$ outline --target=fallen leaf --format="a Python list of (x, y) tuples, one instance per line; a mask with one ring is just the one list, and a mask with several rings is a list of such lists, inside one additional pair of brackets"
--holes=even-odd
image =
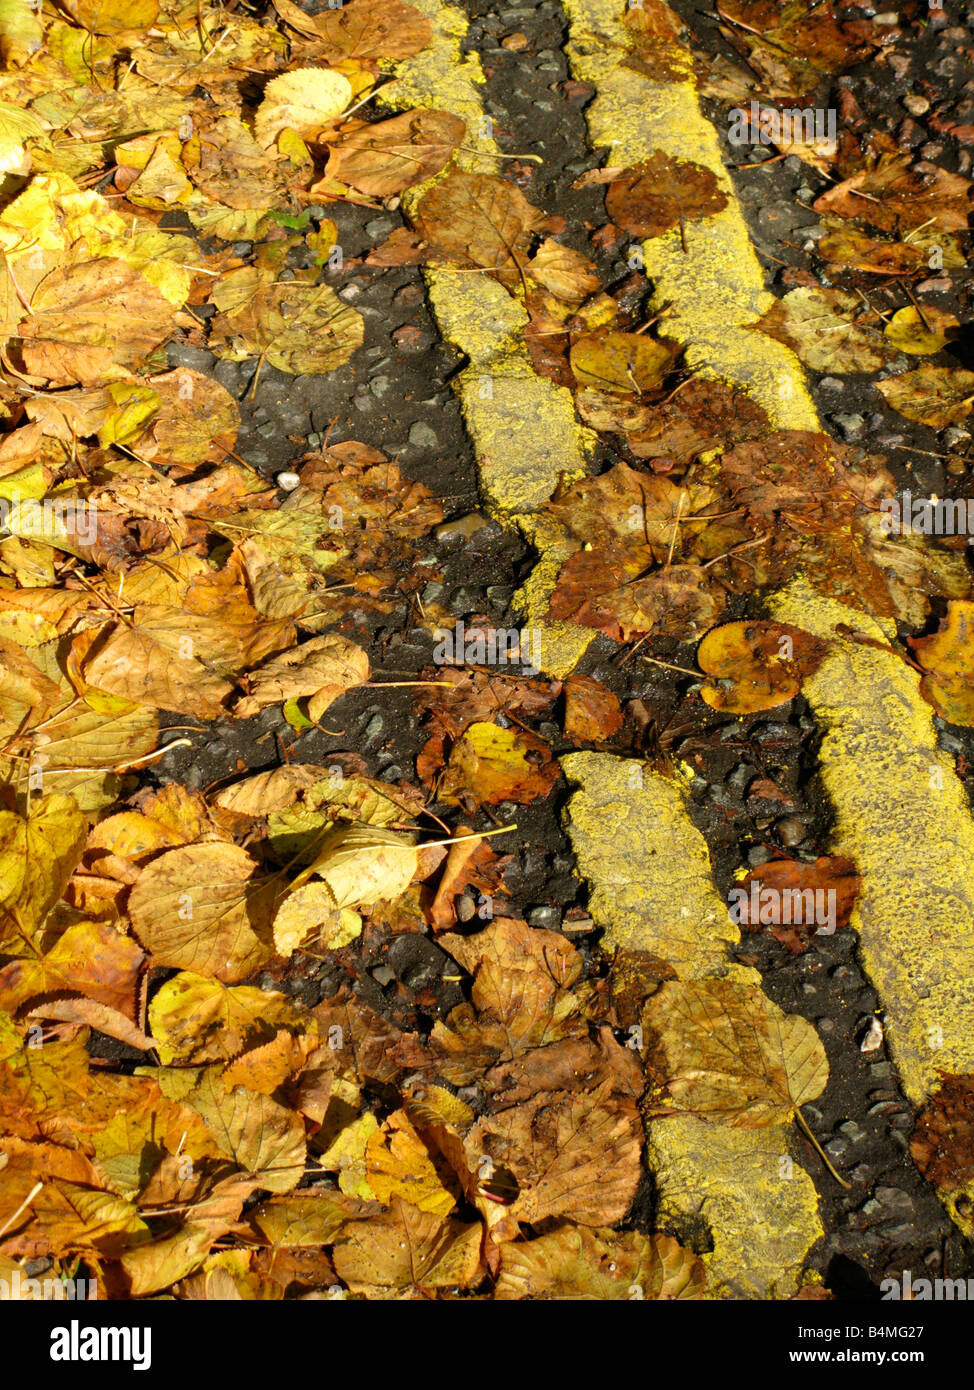
[(572, 343), (570, 353), (571, 369), (580, 387), (633, 394), (637, 395), (658, 389), (673, 362), (673, 349), (644, 335), (611, 331), (606, 333), (578, 336)]
[(971, 181), (925, 161), (913, 162), (910, 154), (881, 157), (875, 168), (861, 171), (820, 195), (813, 204), (816, 211), (834, 216), (858, 218), (880, 229), (900, 236), (930, 225), (943, 232), (962, 232), (968, 230), (974, 205)]
[(246, 676), (243, 681), (248, 693), (236, 703), (235, 714), (241, 718), (248, 718), (267, 707), (284, 701), (311, 697), (317, 706), (311, 717), (317, 719), (341, 694), (367, 681), (369, 674), (368, 658), (362, 648), (336, 635), (329, 634), (308, 641), (274, 658)]
[(687, 1112), (736, 1127), (753, 1128), (790, 1122), (801, 1105), (816, 1099), (824, 1089), (829, 1075), (825, 1051), (813, 1027), (802, 1017), (784, 1014), (759, 988), (729, 980), (667, 981), (648, 1001), (642, 1017), (648, 1048), (647, 1073), (654, 1090), (654, 1105), (659, 1115)]
[(241, 361), (251, 357), (262, 358), (281, 371), (295, 375), (329, 372), (343, 365), (364, 342), (364, 327), (361, 315), (343, 301), (327, 286), (313, 286), (294, 281), (260, 288), (246, 305), (235, 313), (219, 313), (211, 321), (208, 345), (217, 356), (233, 361)]
[(884, 333), (895, 350), (913, 355), (926, 355), (938, 352), (951, 340), (958, 336), (959, 324), (956, 316), (929, 304), (917, 307), (910, 305), (895, 312), (885, 326)]
[(968, 416), (974, 403), (974, 372), (958, 368), (950, 368), (927, 365), (876, 383), (889, 405), (900, 414), (910, 419), (933, 428), (938, 428), (959, 422)]
[(629, 1232), (621, 1234), (565, 1224), (554, 1231), (527, 1242), (505, 1243), (500, 1251), (500, 1268), (493, 1296), (499, 1300), (524, 1299), (670, 1300), (703, 1298), (705, 1283), (704, 1262), (669, 1236)]
[(563, 246), (552, 238), (545, 238), (527, 265), (527, 272), (536, 282), (566, 304), (577, 306), (601, 288), (601, 282), (594, 261), (569, 247)]
[(925, 637), (907, 639), (924, 673), (920, 683), (920, 691), (941, 717), (954, 725), (974, 726), (974, 600), (953, 600), (948, 603), (946, 617), (935, 634)]
[(504, 729), (494, 723), (478, 723), (470, 724), (454, 745), (437, 789), (437, 798), (446, 804), (461, 805), (497, 804), (504, 801), (526, 804), (548, 794), (561, 774), (546, 744), (534, 735), (519, 729)]
[(264, 88), (263, 99), (255, 114), (254, 129), (258, 141), (266, 150), (282, 130), (289, 129), (310, 137), (332, 123), (352, 100), (352, 89), (346, 75), (332, 69), (322, 68), (297, 68), (271, 79)]
[(329, 157), (324, 181), (337, 180), (373, 197), (390, 197), (439, 173), (449, 162), (467, 130), (464, 122), (449, 112), (433, 109), (419, 109), (370, 125), (329, 142)]
[(956, 1191), (974, 1179), (974, 1079), (970, 1075), (942, 1074), (937, 1089), (926, 1101), (917, 1115), (910, 1146), (911, 1155), (924, 1177), (945, 1193)]
[(22, 955), (25, 944), (31, 951), (35, 946), (35, 935), (62, 894), (82, 854), (86, 837), (85, 821), (72, 797), (51, 793), (35, 800), (26, 819), (12, 811), (0, 811), (0, 936), (5, 952)]
[(417, 53), (430, 43), (432, 36), (431, 21), (414, 7), (400, 0), (352, 0), (338, 9), (327, 9), (316, 15), (313, 22), (324, 45), (323, 55), (326, 61), (337, 62), (349, 59), (362, 63), (377, 59), (402, 59)]
[(335, 896), (326, 881), (307, 883), (288, 895), (280, 905), (274, 918), (273, 931), (275, 950), (282, 957), (289, 958), (296, 949), (313, 946), (327, 950), (337, 950), (348, 944), (362, 933), (362, 918), (349, 908), (336, 907)]
[(164, 983), (154, 995), (149, 1007), (149, 1022), (157, 1051), (164, 1066), (230, 1061), (264, 1041), (278, 1030), (286, 1029), (290, 1035), (299, 1035), (308, 1025), (308, 1018), (296, 1003), (283, 994), (247, 986), (229, 986), (218, 979), (183, 970)]
[(732, 891), (731, 918), (752, 932), (770, 927), (770, 933), (796, 955), (807, 949), (812, 935), (826, 935), (847, 926), (859, 891), (860, 879), (852, 861), (839, 857), (820, 857), (810, 864), (797, 860), (772, 860), (751, 871)]
[(565, 704), (564, 727), (565, 736), (576, 744), (592, 741), (597, 742), (610, 738), (619, 731), (623, 723), (623, 715), (619, 700), (612, 692), (591, 677), (573, 674), (565, 683)]
[(152, 956), (155, 963), (231, 982), (245, 977), (269, 959), (274, 881), (258, 876), (256, 863), (246, 851), (232, 844), (206, 843), (170, 850), (144, 867), (129, 897), (128, 910), (136, 937)]
[(790, 346), (805, 365), (816, 371), (838, 373), (877, 371), (893, 359), (898, 348), (886, 341), (876, 326), (857, 322), (856, 310), (861, 308), (861, 302), (856, 296), (840, 290), (800, 288), (791, 291), (773, 305), (753, 327)]
[(376, 826), (349, 825), (339, 827), (327, 836), (305, 875), (317, 875), (328, 888), (334, 905), (339, 908), (351, 908), (378, 900), (394, 900), (403, 894), (418, 871), (418, 853), (416, 845), (405, 835)]
[(546, 217), (527, 201), (516, 185), (493, 175), (469, 173), (453, 169), (421, 198), (414, 216), (415, 227), (434, 257), (442, 257), (463, 267), (489, 269), (507, 286), (519, 285), (533, 234), (546, 226)]
[(612, 221), (631, 235), (650, 238), (662, 235), (676, 227), (718, 213), (726, 206), (727, 198), (711, 170), (690, 160), (676, 159), (658, 150), (651, 158), (627, 169), (609, 184), (606, 195), (606, 210)]
[(703, 684), (700, 693), (704, 701), (713, 708), (736, 714), (754, 713), (775, 708), (791, 700), (799, 693), (803, 681), (818, 669), (827, 651), (827, 644), (798, 628), (770, 621), (727, 623), (708, 632), (698, 646), (697, 661), (701, 669), (713, 679)]
[(485, 1156), (496, 1166), (512, 1173), (518, 1190), (509, 1212), (511, 1221), (532, 1225), (561, 1216), (584, 1226), (602, 1227), (623, 1220), (634, 1197), (639, 1180), (643, 1132), (635, 1100), (612, 1095), (611, 1081), (591, 1092), (545, 1092), (531, 1100), (479, 1121), (466, 1141), (467, 1151)]
[(481, 1255), (482, 1226), (420, 1210), (396, 1197), (389, 1211), (367, 1222), (346, 1224), (334, 1253), (335, 1270), (351, 1292), (373, 1299), (416, 1297), (447, 1288), (468, 1288), (477, 1283), (482, 1272)]

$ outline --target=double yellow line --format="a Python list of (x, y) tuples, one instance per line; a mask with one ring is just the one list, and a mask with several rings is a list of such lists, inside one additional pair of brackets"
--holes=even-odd
[[(974, 828), (962, 786), (936, 743), (931, 711), (919, 695), (917, 677), (895, 654), (851, 641), (837, 631), (844, 626), (884, 641), (882, 624), (818, 595), (809, 579), (801, 577), (771, 601), (775, 616), (833, 640), (828, 657), (803, 692), (825, 730), (819, 769), (836, 815), (832, 850), (855, 859), (863, 882), (853, 924), (860, 933), (862, 959), (885, 1008), (887, 1037), (909, 1098), (918, 1106), (936, 1088), (940, 1071), (974, 1072)], [(779, 428), (821, 430), (800, 363), (787, 347), (748, 329), (772, 303), (714, 132), (701, 113), (688, 61), (679, 81), (655, 82), (622, 65), (628, 45), (622, 0), (564, 0), (572, 34), (568, 53), (576, 76), (596, 88), (586, 113), (592, 146), (609, 150), (608, 163), (630, 167), (660, 150), (710, 168), (729, 198), (722, 212), (642, 245), (657, 304), (667, 304), (666, 333), (681, 343), (691, 367), (745, 390)], [(538, 621), (566, 551), (563, 534), (543, 508), (562, 474), (583, 474), (591, 436), (576, 422), (570, 393), (535, 374), (520, 337), (527, 319), (523, 306), (490, 277), (429, 270), (429, 298), (443, 336), (469, 358), (456, 384), (486, 500), (497, 517), (515, 522), (538, 549), (539, 563), (524, 593), (529, 619), (543, 630), (544, 669), (565, 676), (583, 655), (592, 634), (572, 625)], [(681, 784), (609, 755), (582, 752), (562, 759), (566, 774), (577, 786), (566, 817), (581, 871), (590, 884), (592, 914), (614, 940), (670, 958), (676, 912), (688, 930), (677, 973), (685, 979), (716, 975), (756, 984), (757, 974), (727, 959), (737, 933), (712, 882), (706, 845), (688, 818)], [(663, 1224), (710, 1230), (714, 1250), (706, 1256), (710, 1291), (716, 1297), (788, 1297), (795, 1291), (807, 1253), (822, 1234), (814, 1188), (781, 1129), (747, 1130), (670, 1117), (647, 1128)], [(467, 19), (441, 0), (411, 0), (434, 24), (433, 47), (399, 65), (384, 98), (396, 107), (435, 106), (464, 118), (468, 131), (459, 166), (484, 173), (499, 152), (484, 115), (480, 61), (460, 51)]]

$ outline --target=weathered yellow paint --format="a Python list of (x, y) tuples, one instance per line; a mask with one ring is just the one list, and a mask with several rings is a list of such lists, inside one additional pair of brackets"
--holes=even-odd
[(654, 307), (670, 306), (659, 328), (684, 346), (686, 362), (703, 375), (716, 376), (742, 389), (764, 409), (777, 427), (816, 430), (820, 427), (800, 363), (790, 349), (759, 332), (740, 331), (752, 324), (776, 301), (764, 287), (764, 276), (723, 163), (716, 132), (700, 111), (695, 83), (689, 73), (680, 82), (654, 82), (622, 65), (628, 48), (621, 0), (563, 0), (572, 32), (568, 52), (575, 76), (594, 85), (597, 93), (585, 110), (592, 145), (609, 149), (608, 164), (628, 167), (651, 157), (657, 150), (711, 169), (729, 200), (722, 213), (685, 225), (686, 251), (678, 230), (642, 243), (644, 268), (654, 285)]
[(854, 859), (863, 880), (852, 923), (860, 933), (862, 960), (885, 1008), (888, 1039), (908, 1097), (918, 1106), (936, 1086), (940, 1071), (974, 1073), (974, 828), (965, 792), (949, 757), (938, 747), (931, 708), (919, 693), (919, 676), (898, 655), (836, 636), (841, 623), (875, 640), (888, 641), (879, 623), (816, 592), (805, 579), (798, 579), (772, 601), (773, 616), (831, 640), (830, 651), (817, 673), (805, 682), (802, 691), (825, 730), (819, 756), (819, 772), (835, 813), (831, 850)]
[[(833, 850), (855, 860), (863, 881), (854, 923), (861, 935), (863, 963), (884, 1005), (888, 1040), (909, 1098), (919, 1105), (937, 1086), (940, 1071), (974, 1072), (974, 826), (964, 791), (948, 758), (937, 748), (930, 709), (919, 696), (917, 677), (897, 656), (839, 639), (820, 669), (802, 690), (826, 730), (820, 756), (821, 776), (836, 815)], [(656, 83), (621, 65), (628, 39), (617, 0), (563, 0), (571, 23), (570, 55), (575, 75), (597, 87), (586, 113), (592, 142), (609, 149), (609, 164), (630, 166), (660, 151), (709, 167), (731, 200), (720, 214), (685, 226), (686, 251), (678, 231), (642, 243), (645, 270), (654, 282), (656, 305), (670, 304), (664, 329), (684, 345), (687, 362), (746, 391), (780, 428), (821, 430), (798, 359), (786, 348), (747, 328), (772, 304), (712, 128), (701, 114), (688, 63), (681, 81)], [(821, 596), (804, 576), (772, 601), (773, 616), (825, 637), (841, 622), (884, 640), (883, 624)], [(652, 1140), (654, 1160), (680, 1172), (680, 1147), (676, 1131), (668, 1131), (669, 1156)], [(956, 1223), (970, 1235), (974, 1222), (958, 1214), (953, 1201), (944, 1199)]]
[[(590, 882), (589, 910), (610, 943), (643, 950), (668, 960), (681, 979), (720, 976), (760, 986), (759, 973), (729, 959), (728, 950), (740, 937), (713, 882), (707, 845), (688, 817), (680, 783), (647, 772), (641, 762), (583, 751), (560, 759), (567, 778), (580, 786), (567, 803), (566, 822), (581, 874)], [(734, 1129), (688, 1117), (672, 1117), (647, 1124), (648, 1154), (659, 1194), (661, 1224), (691, 1238), (703, 1223), (713, 1239), (713, 1250), (705, 1255), (710, 1296), (717, 1298), (788, 1298), (796, 1291), (807, 1252), (823, 1234), (814, 1184), (792, 1154), (793, 1135), (781, 1126), (759, 1130)]]
[[(454, 380), (465, 422), (474, 448), (482, 492), (495, 517), (518, 525), (539, 552), (539, 564), (519, 596), (527, 624), (539, 630), (539, 668), (561, 678), (575, 667), (596, 634), (575, 624), (549, 622), (544, 616), (559, 567), (550, 557), (551, 550), (563, 551), (563, 532), (550, 522), (537, 524), (535, 515), (551, 496), (562, 474), (582, 477), (594, 436), (577, 422), (570, 392), (535, 373), (520, 334), (528, 318), (522, 303), (488, 275), (431, 268), (426, 274), (430, 303), (444, 337), (469, 358), (468, 364)], [(461, 45), (468, 23), (459, 8), (434, 0), (415, 0), (415, 6), (433, 23), (433, 45), (396, 66), (395, 83), (383, 89), (382, 101), (399, 108), (434, 107), (452, 112), (465, 121), (468, 129), (456, 165), (472, 172), (496, 172), (498, 148), (485, 122), (480, 87), (484, 80), (477, 55), (462, 55)], [(430, 183), (411, 189), (403, 201), (413, 207)]]

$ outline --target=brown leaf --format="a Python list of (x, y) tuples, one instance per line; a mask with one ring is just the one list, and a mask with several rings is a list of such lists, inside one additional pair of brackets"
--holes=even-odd
[(795, 860), (772, 860), (751, 871), (732, 892), (731, 918), (753, 932), (768, 927), (769, 932), (796, 954), (807, 949), (812, 934), (827, 934), (847, 926), (859, 891), (860, 879), (852, 861), (839, 857), (820, 857), (810, 864)]
[(451, 113), (434, 109), (410, 111), (376, 124), (369, 124), (330, 143), (325, 180), (338, 180), (370, 196), (383, 198), (392, 196), (440, 172), (449, 162), (466, 131), (464, 122)]
[(944, 1192), (952, 1192), (974, 1180), (974, 1077), (948, 1073), (943, 1075), (937, 1089), (918, 1113), (910, 1147), (912, 1157), (925, 1178)]
[(578, 305), (600, 288), (601, 282), (595, 264), (591, 259), (548, 237), (540, 246), (526, 267), (528, 272), (537, 283), (568, 305)]
[(515, 185), (494, 175), (469, 173), (453, 169), (420, 200), (414, 219), (417, 230), (429, 247), (432, 258), (443, 257), (464, 267), (489, 269), (506, 285), (513, 286), (521, 283), (521, 272), (533, 234), (547, 225), (545, 215), (527, 201)]
[(334, 634), (327, 635), (310, 640), (274, 658), (244, 678), (247, 695), (236, 703), (235, 714), (242, 718), (250, 717), (266, 707), (283, 701), (312, 697), (318, 710), (311, 717), (316, 718), (342, 694), (367, 680), (369, 673), (368, 657), (362, 648)]
[(925, 161), (913, 164), (911, 154), (883, 157), (874, 169), (861, 171), (819, 196), (813, 205), (817, 212), (862, 220), (881, 230), (901, 236), (931, 224), (943, 232), (963, 232), (968, 230), (974, 205), (971, 181)]
[(60, 341), (73, 346), (107, 347), (116, 362), (124, 366), (136, 366), (174, 331), (177, 313), (156, 287), (124, 261), (106, 257), (54, 269), (39, 284), (32, 298), (32, 313), (18, 328), (23, 338)]
[(477, 1123), (466, 1141), (467, 1153), (484, 1154), (495, 1166), (513, 1173), (519, 1193), (510, 1207), (510, 1220), (532, 1225), (560, 1216), (586, 1226), (607, 1226), (625, 1218), (639, 1182), (643, 1131), (635, 1101), (611, 1096), (611, 1081), (591, 1092), (546, 1092)]
[(571, 369), (580, 387), (638, 395), (658, 389), (673, 361), (674, 349), (642, 334), (611, 331), (575, 337), (570, 352)]
[(611, 221), (632, 235), (647, 238), (660, 236), (683, 222), (688, 223), (717, 213), (726, 206), (727, 199), (712, 171), (689, 160), (676, 159), (658, 150), (651, 158), (627, 169), (609, 185), (606, 195), (606, 209)]
[(574, 743), (597, 742), (610, 738), (622, 728), (623, 718), (620, 702), (612, 692), (591, 677), (573, 674), (565, 683), (565, 704), (564, 727), (565, 736)]
[(323, 56), (327, 62), (340, 63), (349, 58), (361, 63), (376, 59), (402, 59), (417, 53), (430, 43), (432, 36), (431, 22), (415, 8), (401, 0), (352, 0), (337, 10), (328, 9), (318, 13), (313, 22), (324, 44)]

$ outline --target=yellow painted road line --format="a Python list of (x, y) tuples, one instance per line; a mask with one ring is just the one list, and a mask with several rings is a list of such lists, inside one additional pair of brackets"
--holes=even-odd
[[(489, 275), (454, 273), (447, 269), (428, 269), (426, 276), (430, 303), (442, 335), (470, 360), (454, 382), (477, 461), (482, 494), (495, 517), (516, 524), (539, 552), (540, 562), (521, 595), (528, 623), (540, 631), (540, 669), (560, 678), (574, 669), (595, 635), (592, 630), (542, 617), (547, 612), (547, 599), (565, 555), (564, 533), (541, 513), (563, 473), (578, 477), (587, 472), (586, 451), (595, 439), (576, 419), (571, 392), (536, 374), (520, 335), (528, 320), (524, 305)], [(410, 0), (433, 23), (433, 46), (396, 65), (395, 83), (382, 89), (382, 101), (397, 108), (432, 107), (449, 111), (465, 121), (468, 131), (456, 162), (459, 168), (475, 173), (498, 173), (498, 149), (486, 120), (480, 92), (484, 79), (478, 58), (460, 51), (468, 23), (459, 8), (434, 0)], [(403, 199), (407, 209), (415, 204), (434, 180), (411, 189)]]
[[(863, 883), (853, 924), (860, 932), (863, 964), (885, 1007), (889, 1045), (909, 1097), (918, 1106), (937, 1087), (939, 1070), (974, 1073), (974, 828), (965, 793), (948, 758), (938, 750), (930, 709), (919, 695), (916, 675), (896, 657), (840, 639), (803, 692), (826, 731), (820, 757), (821, 775), (837, 819), (831, 849), (855, 860)], [(731, 200), (717, 216), (685, 225), (686, 252), (678, 231), (643, 243), (644, 264), (655, 285), (656, 303), (672, 305), (664, 328), (684, 344), (688, 362), (745, 390), (780, 428), (821, 430), (800, 364), (788, 349), (747, 328), (774, 300), (763, 288), (763, 276), (721, 158), (716, 134), (700, 112), (688, 61), (682, 81), (654, 82), (621, 65), (628, 45), (621, 0), (564, 0), (571, 27), (570, 59), (576, 76), (595, 85), (596, 93), (586, 112), (593, 144), (609, 148), (611, 165), (634, 165), (659, 151), (709, 167)], [(881, 625), (816, 593), (808, 576), (772, 600), (773, 615), (823, 637), (835, 637), (835, 624), (844, 622), (883, 640)], [(958, 1226), (972, 1234), (972, 1222), (947, 1205)]]
[[(820, 670), (803, 687), (803, 693), (824, 729), (818, 768), (835, 814), (831, 850), (853, 859), (863, 879), (852, 922), (859, 933), (861, 960), (884, 1005), (886, 1030), (907, 1097), (918, 1106), (937, 1088), (940, 1072), (974, 1073), (974, 828), (965, 791), (954, 772), (953, 761), (938, 747), (931, 708), (919, 693), (919, 676), (896, 655), (836, 635), (841, 624), (880, 642), (889, 640), (880, 623), (816, 593), (803, 578), (773, 599), (773, 615), (832, 641)], [(951, 1215), (968, 1234), (974, 1234), (971, 1216), (961, 1217), (951, 1204)]]
[[(567, 777), (579, 787), (568, 802), (566, 822), (580, 871), (592, 884), (588, 908), (609, 943), (648, 952), (669, 962), (683, 981), (712, 976), (760, 987), (759, 972), (728, 959), (728, 950), (740, 937), (712, 880), (707, 845), (687, 815), (683, 791), (677, 782), (645, 772), (641, 762), (588, 752), (568, 755), (560, 760)], [(713, 1238), (713, 1251), (705, 1255), (708, 1293), (715, 1298), (786, 1298), (795, 1294), (809, 1249), (823, 1235), (815, 1185), (791, 1153), (795, 1135), (786, 1128), (738, 1129), (677, 1115), (647, 1124), (648, 1153), (660, 1199), (658, 1225), (692, 1237), (703, 1223)]]
[(672, 157), (695, 162), (711, 170), (729, 201), (723, 211), (700, 222), (687, 222), (682, 238), (679, 229), (641, 244), (645, 269), (655, 286), (654, 307), (671, 306), (660, 328), (684, 346), (686, 362), (706, 375), (715, 375), (746, 391), (764, 409), (777, 427), (816, 430), (820, 427), (799, 361), (788, 348), (763, 334), (740, 331), (759, 318), (776, 300), (764, 287), (764, 275), (723, 163), (716, 132), (700, 111), (693, 77), (673, 82), (655, 82), (622, 65), (629, 47), (624, 0), (563, 0), (572, 30), (568, 53), (576, 77), (593, 85), (597, 93), (585, 110), (592, 146), (609, 149), (609, 165), (633, 166), (661, 151)]

